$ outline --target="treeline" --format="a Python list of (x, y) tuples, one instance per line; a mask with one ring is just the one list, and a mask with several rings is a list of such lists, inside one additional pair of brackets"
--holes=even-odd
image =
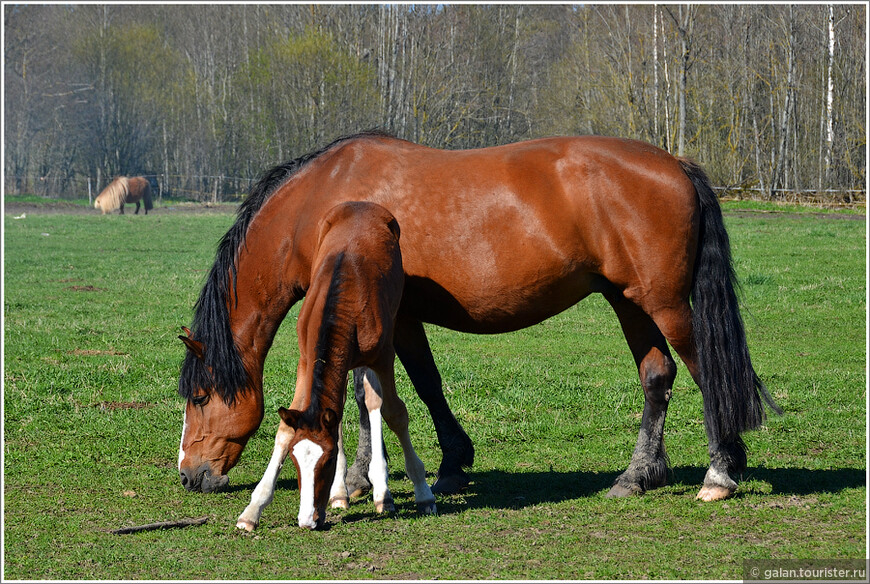
[(865, 191), (866, 8), (863, 4), (805, 5), (447, 5), (5, 5), (5, 191), (81, 197), (85, 177), (99, 190), (115, 174), (154, 174), (163, 189), (208, 193), (216, 199), (240, 193), (267, 167), (312, 150), (341, 135), (379, 127), (416, 142), (443, 148), (472, 148), (555, 134), (603, 134), (638, 138), (700, 160), (718, 185), (756, 189), (772, 198), (783, 190)]

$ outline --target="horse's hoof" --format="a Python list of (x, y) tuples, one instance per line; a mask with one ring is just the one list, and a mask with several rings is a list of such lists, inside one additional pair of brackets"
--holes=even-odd
[[(353, 499), (365, 496), (369, 492), (370, 488), (357, 487), (350, 493), (349, 498)], [(349, 485), (349, 490), (351, 489)]]
[(252, 532), (258, 525), (250, 522), (246, 520), (240, 519), (237, 521), (236, 528), (244, 530), (247, 532)]
[(366, 495), (371, 489), (371, 483), (365, 478), (356, 473), (349, 471), (346, 478), (345, 483), (348, 492), (351, 499), (360, 497)]
[(376, 512), (380, 514), (391, 513), (395, 513), (395, 508), (394, 503), (391, 497), (389, 497), (380, 502), (375, 501), (375, 508)]
[(330, 500), (330, 504), (331, 508), (338, 509), (349, 509), (349, 502), (348, 498), (344, 497), (335, 497)]
[(428, 503), (417, 503), (417, 509), (418, 513), (428, 515), (437, 515), (437, 509), (435, 501)]
[(457, 494), (465, 490), (470, 483), (470, 478), (465, 472), (459, 471), (458, 473), (446, 475), (440, 475), (431, 488), (431, 492), (439, 494)]
[(622, 498), (641, 495), (645, 492), (637, 485), (632, 484), (630, 487), (626, 487), (618, 483), (615, 483), (606, 495), (607, 498)]
[(704, 485), (696, 497), (696, 500), (701, 500), (707, 502), (726, 499), (734, 494), (734, 490), (718, 485)]

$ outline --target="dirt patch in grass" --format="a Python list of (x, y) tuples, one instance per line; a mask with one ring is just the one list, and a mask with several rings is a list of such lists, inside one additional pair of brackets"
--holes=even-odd
[(99, 288), (92, 285), (74, 285), (66, 288), (66, 289), (81, 292), (90, 292), (105, 291), (105, 288)]

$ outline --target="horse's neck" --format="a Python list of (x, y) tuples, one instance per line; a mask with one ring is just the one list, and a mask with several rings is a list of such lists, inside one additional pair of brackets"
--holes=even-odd
[(238, 270), (235, 286), (231, 287), (229, 296), (230, 314), (230, 323), (236, 343), (243, 355), (243, 359), (250, 373), (262, 378), (263, 364), (278, 328), (289, 310), (302, 296), (295, 283), (282, 280), (282, 263), (274, 255), (253, 247), (246, 249), (243, 243), (243, 252), (239, 254)]

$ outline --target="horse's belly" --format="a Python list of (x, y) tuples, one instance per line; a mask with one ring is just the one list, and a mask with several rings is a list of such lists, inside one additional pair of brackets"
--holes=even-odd
[(515, 277), (510, 279), (470, 276), (460, 282), (451, 277), (446, 277), (447, 284), (428, 278), (407, 275), (402, 309), (419, 320), (459, 331), (474, 333), (499, 333), (517, 330), (536, 324), (572, 306), (593, 292), (602, 291), (606, 283), (601, 277), (582, 269), (540, 279), (541, 273), (531, 274), (515, 273)]

